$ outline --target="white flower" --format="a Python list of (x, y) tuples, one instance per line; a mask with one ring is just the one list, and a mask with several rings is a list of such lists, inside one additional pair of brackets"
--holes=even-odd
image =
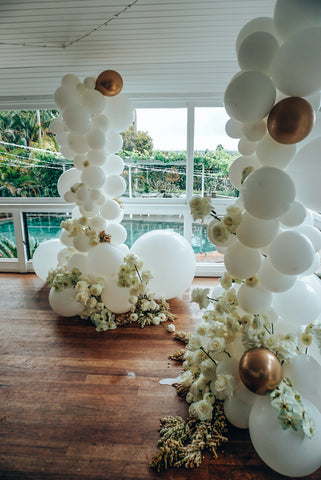
[(233, 375), (227, 374), (222, 374), (218, 376), (216, 380), (211, 382), (211, 390), (214, 395), (220, 400), (222, 400), (233, 397), (233, 392), (236, 387), (236, 383)]
[(199, 324), (196, 330), (196, 333), (201, 336), (205, 336), (207, 332), (208, 327), (206, 323), (203, 322)]
[(203, 360), (200, 365), (200, 370), (203, 375), (207, 380), (211, 380), (215, 379), (216, 375), (216, 366), (214, 362), (208, 358), (204, 360)]
[(227, 272), (226, 271), (220, 279), (220, 283), (223, 289), (228, 290), (232, 285), (233, 277)]
[(192, 385), (193, 381), (193, 374), (188, 370), (187, 370), (180, 375), (179, 382), (183, 387), (189, 387)]
[(130, 304), (134, 305), (136, 304), (138, 299), (137, 296), (135, 296), (131, 295), (128, 300)]
[(153, 325), (159, 325), (161, 322), (159, 316), (155, 316), (152, 321)]
[(209, 301), (208, 296), (210, 289), (208, 288), (203, 289), (201, 288), (195, 288), (192, 290), (191, 297), (191, 302), (198, 303), (200, 309), (204, 309), (208, 307), (210, 300)]
[(173, 333), (175, 330), (175, 325), (172, 323), (167, 326), (167, 330), (169, 333)]
[(199, 348), (203, 345), (202, 344), (201, 340), (199, 336), (194, 334), (190, 339), (187, 345), (187, 350), (195, 351), (200, 349)]
[(198, 418), (202, 421), (212, 420), (213, 407), (211, 403), (204, 400), (201, 400), (197, 402), (190, 405), (189, 410), (189, 414)]
[(253, 288), (257, 286), (258, 284), (258, 277), (254, 275), (254, 276), (251, 277), (246, 279), (245, 284), (246, 282), (246, 286)]
[(207, 347), (209, 352), (215, 353), (219, 353), (223, 351), (225, 347), (225, 342), (224, 338), (220, 337), (216, 337), (209, 342)]
[(189, 391), (186, 396), (186, 402), (189, 404), (193, 402), (193, 396)]
[(212, 209), (211, 204), (211, 199), (208, 197), (203, 197), (203, 198), (198, 195), (197, 195), (193, 197), (192, 198), (189, 204), (190, 206), (190, 210), (194, 221), (195, 221), (200, 218), (203, 222), (205, 218), (205, 217), (209, 215)]
[(162, 322), (166, 321), (166, 317), (167, 318), (165, 314), (164, 313), (160, 313), (158, 316), (160, 320), (160, 322)]
[(222, 245), (226, 242), (229, 237), (229, 232), (225, 225), (221, 222), (217, 220), (213, 220), (209, 223), (207, 231), (207, 235), (211, 243), (215, 245)]
[(235, 233), (237, 228), (241, 222), (242, 214), (242, 212), (238, 207), (232, 206), (226, 208), (226, 214), (223, 219), (223, 223), (230, 233)]
[(138, 317), (139, 316), (135, 313), (131, 313), (129, 317), (130, 321), (133, 322), (137, 321)]

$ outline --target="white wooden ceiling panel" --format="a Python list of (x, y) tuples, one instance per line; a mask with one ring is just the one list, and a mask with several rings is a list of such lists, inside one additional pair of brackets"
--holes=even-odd
[(57, 0), (50, 2), (43, 0), (0, 0), (0, 109), (10, 106), (21, 107), (35, 106), (37, 102), (47, 106), (53, 103), (53, 94), (64, 74), (73, 73), (82, 78), (98, 75), (101, 71), (111, 68), (117, 70), (124, 78), (124, 91), (136, 101), (153, 96), (170, 99), (177, 98), (196, 101), (209, 96), (218, 104), (222, 104), (223, 93), (229, 80), (238, 70), (235, 52), (235, 39), (242, 26), (255, 17), (273, 15), (274, 0), (137, 0), (133, 5), (133, 0)]

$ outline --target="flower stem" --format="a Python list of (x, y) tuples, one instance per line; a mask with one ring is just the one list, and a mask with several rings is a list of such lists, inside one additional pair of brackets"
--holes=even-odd
[(223, 349), (223, 353), (225, 353), (230, 359), (231, 357), (231, 355), (228, 351), (224, 350)]
[(208, 352), (207, 353), (203, 347), (202, 345), (200, 348), (201, 352), (202, 351), (207, 355), (210, 360), (212, 360), (215, 365), (217, 365), (217, 362), (210, 356)]
[(139, 271), (136, 266), (136, 264), (134, 265), (135, 267), (135, 269), (141, 283), (142, 283), (142, 279)]

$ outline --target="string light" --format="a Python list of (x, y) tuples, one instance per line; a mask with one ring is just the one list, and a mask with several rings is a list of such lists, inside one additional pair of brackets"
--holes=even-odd
[(135, 0), (127, 5), (96, 27), (90, 30), (84, 34), (77, 38), (69, 42), (61, 44), (55, 45), (45, 44), (41, 43), (17, 42), (11, 42), (1, 41), (0, 45), (14, 46), (27, 47), (32, 47), (52, 49), (65, 49), (76, 43), (77, 43), (91, 35), (93, 33), (104, 27), (107, 27), (110, 22), (117, 18), (124, 13), (130, 8), (136, 4), (140, 0)]

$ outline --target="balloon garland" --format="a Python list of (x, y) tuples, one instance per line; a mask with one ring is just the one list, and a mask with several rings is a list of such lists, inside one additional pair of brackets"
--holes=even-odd
[[(315, 274), (320, 268), (321, 233), (313, 224), (312, 210), (321, 211), (320, 177), (321, 171), (319, 156), (321, 140), (314, 117), (320, 106), (321, 74), (321, 3), (315, 0), (277, 0), (273, 18), (255, 18), (242, 28), (236, 40), (236, 50), (240, 70), (228, 84), (224, 97), (225, 108), (230, 117), (226, 125), (226, 133), (233, 138), (239, 138), (240, 157), (234, 160), (229, 173), (230, 182), (241, 192), (233, 207), (228, 207), (224, 218), (219, 218), (213, 209), (209, 215), (209, 198), (193, 197), (190, 206), (194, 219), (210, 220), (208, 224), (208, 238), (224, 256), (226, 272), (215, 289), (193, 289), (191, 301), (198, 303), (203, 312), (202, 321), (190, 338), (185, 334), (186, 351), (182, 356), (184, 370), (177, 381), (177, 393), (185, 397), (189, 407), (189, 417), (186, 423), (179, 417), (166, 417), (162, 420), (160, 447), (150, 464), (159, 471), (170, 466), (196, 466), (200, 464), (202, 451), (205, 447), (216, 457), (216, 446), (225, 441), (221, 418), (217, 422), (217, 415), (223, 406), (226, 419), (236, 427), (249, 429), (250, 438), (257, 453), (268, 466), (280, 474), (292, 477), (309, 475), (321, 467), (321, 281)], [(207, 430), (202, 445), (192, 438), (186, 443), (191, 421), (198, 425), (198, 435), (211, 424), (216, 433)], [(215, 449), (209, 439), (218, 439)]]
[(75, 205), (71, 219), (62, 222), (62, 233), (60, 239), (53, 239), (42, 243), (35, 251), (33, 257), (33, 267), (36, 274), (51, 287), (49, 298), (50, 307), (58, 314), (66, 317), (78, 315), (93, 322), (98, 331), (112, 329), (136, 321), (141, 327), (174, 319), (165, 300), (181, 294), (192, 282), (195, 271), (195, 256), (191, 246), (182, 236), (170, 230), (150, 232), (138, 238), (130, 251), (126, 244), (127, 232), (121, 222), (125, 211), (120, 200), (127, 187), (123, 174), (124, 161), (117, 153), (121, 149), (123, 142), (120, 132), (126, 130), (133, 122), (134, 112), (131, 103), (125, 94), (121, 93), (123, 82), (121, 75), (113, 70), (105, 70), (96, 77), (88, 77), (82, 82), (73, 74), (66, 74), (55, 92), (54, 98), (61, 115), (51, 122), (51, 128), (64, 156), (73, 161), (73, 167), (62, 174), (57, 183), (58, 192), (65, 202)]

